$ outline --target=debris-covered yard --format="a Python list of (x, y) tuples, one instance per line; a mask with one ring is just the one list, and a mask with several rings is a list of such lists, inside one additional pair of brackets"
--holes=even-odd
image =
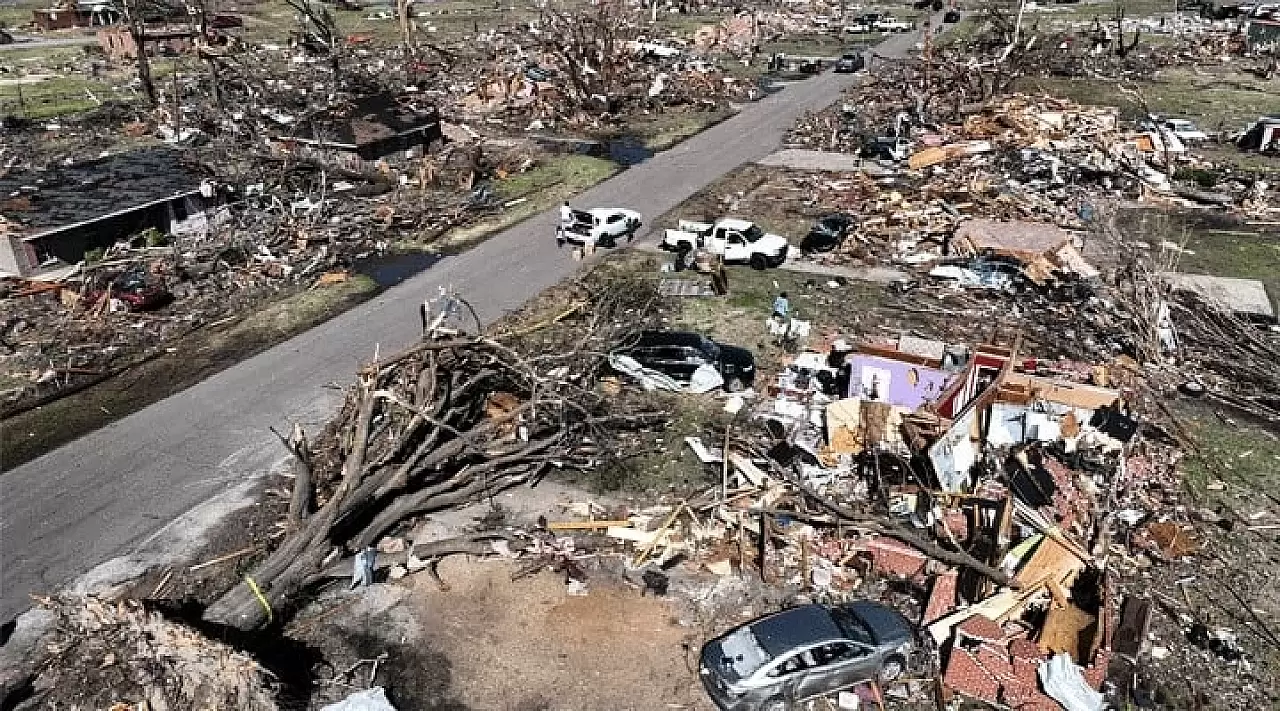
[[(5, 419), (17, 418), (6, 439), (5, 466), (12, 466), (280, 340), (495, 233), (543, 210), (733, 114), (742, 104), (764, 97), (775, 79), (802, 80), (821, 66), (801, 57), (774, 61), (778, 42), (831, 36), (824, 27), (775, 13), (735, 14), (727, 8), (671, 9), (655, 15), (621, 3), (548, 5), (540, 10), (451, 3), (410, 12), (404, 23), (377, 9), (268, 2), (206, 16), (149, 14), (143, 27), (66, 10), (82, 26), (61, 27), (38, 5), (14, 7), (15, 44), (0, 53), (0, 113), (4, 118), (0, 176), (0, 231), (4, 238), (0, 367), (0, 403)], [(206, 363), (163, 389), (122, 395), (109, 381), (197, 351)], [(149, 32), (158, 44), (140, 56), (127, 45)], [(274, 310), (283, 320), (270, 330), (255, 327)], [(66, 416), (49, 405), (70, 394)]]

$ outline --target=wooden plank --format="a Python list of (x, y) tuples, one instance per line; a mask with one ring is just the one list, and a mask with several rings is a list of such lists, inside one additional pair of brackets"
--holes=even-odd
[(734, 466), (737, 472), (741, 474), (752, 486), (761, 487), (765, 486), (770, 479), (767, 474), (754, 465), (747, 457), (737, 453), (733, 453), (729, 455), (730, 461)]
[(1117, 653), (1135, 658), (1139, 654), (1146, 639), (1153, 608), (1150, 598), (1127, 596), (1121, 606), (1121, 618), (1119, 628), (1113, 639), (1113, 650)]
[(1098, 633), (1097, 617), (1073, 605), (1060, 608), (1051, 608), (1046, 615), (1039, 639), (1039, 646), (1045, 653), (1069, 653), (1076, 664), (1085, 664), (1088, 660), (1083, 658), (1082, 653), (1087, 653), (1092, 646), (1092, 642)]

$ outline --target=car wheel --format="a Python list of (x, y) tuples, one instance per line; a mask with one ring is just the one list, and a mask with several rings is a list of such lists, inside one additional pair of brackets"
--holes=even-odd
[(768, 268), (768, 260), (763, 254), (753, 254), (749, 261), (751, 268), (758, 270), (764, 270)]
[(737, 377), (732, 377), (726, 381), (724, 387), (727, 392), (734, 393), (740, 392), (745, 389), (745, 385), (741, 379)]
[(892, 682), (899, 678), (903, 673), (905, 669), (905, 660), (901, 657), (895, 655), (887, 659), (883, 664), (877, 676), (880, 682), (885, 683)]
[(791, 706), (786, 700), (779, 698), (775, 698), (767, 701), (760, 706), (760, 711), (791, 711)]

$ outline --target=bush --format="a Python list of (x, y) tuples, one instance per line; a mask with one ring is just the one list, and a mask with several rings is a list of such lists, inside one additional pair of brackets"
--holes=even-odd
[(1206, 189), (1214, 187), (1218, 184), (1220, 176), (1216, 172), (1208, 170), (1196, 168), (1180, 168), (1174, 173), (1174, 181), (1193, 182)]
[(84, 255), (84, 260), (86, 264), (90, 264), (102, 261), (105, 255), (105, 248), (97, 248), (87, 251)]

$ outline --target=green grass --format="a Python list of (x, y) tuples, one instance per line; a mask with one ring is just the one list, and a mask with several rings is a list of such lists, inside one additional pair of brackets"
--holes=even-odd
[(552, 207), (615, 174), (620, 169), (614, 162), (594, 157), (578, 155), (561, 155), (548, 158), (541, 164), (523, 173), (518, 173), (495, 183), (494, 192), (500, 201), (525, 200), (506, 209), (496, 217), (449, 231), (434, 246), (443, 251), (454, 251), (471, 246), (515, 224)]
[(1029, 22), (1038, 17), (1043, 27), (1046, 20), (1064, 20), (1076, 22), (1087, 22), (1097, 17), (1104, 23), (1113, 18), (1118, 10), (1123, 9), (1127, 20), (1172, 12), (1173, 3), (1166, 0), (1103, 0), (1099, 2), (1083, 2), (1071, 4), (1056, 4), (1049, 2), (1042, 2), (1041, 7), (1027, 10), (1024, 22)]
[(86, 93), (90, 91), (100, 100), (115, 98), (115, 92), (105, 83), (78, 77), (56, 77), (36, 83), (17, 86), (0, 84), (0, 113), (10, 113), (32, 119), (45, 119), (84, 111), (99, 105)]
[(618, 133), (641, 139), (647, 148), (655, 152), (665, 150), (731, 116), (732, 112), (727, 110), (709, 111), (691, 111), (674, 110), (663, 113), (643, 114), (628, 118), (626, 126)]
[(1259, 234), (1245, 226), (1217, 228), (1197, 225), (1176, 214), (1166, 214), (1154, 211), (1131, 210), (1123, 213), (1119, 221), (1122, 230), (1153, 245), (1163, 239), (1183, 246), (1194, 254), (1181, 254), (1176, 269), (1185, 273), (1256, 279), (1263, 282), (1274, 305), (1280, 298), (1280, 240), (1275, 234)]
[[(1174, 406), (1189, 434), (1195, 438), (1198, 451), (1191, 453), (1183, 460), (1184, 484), (1190, 492), (1200, 498), (1232, 495), (1231, 487), (1242, 487), (1246, 490), (1275, 495), (1280, 493), (1274, 473), (1280, 466), (1280, 438), (1234, 413), (1223, 413), (1231, 419), (1229, 423), (1215, 414), (1207, 405), (1183, 399)], [(1219, 480), (1229, 485), (1227, 492), (1215, 492), (1208, 489), (1208, 484)]]
[[(1266, 112), (1275, 110), (1278, 103), (1274, 87), (1241, 73), (1199, 75), (1188, 69), (1166, 69), (1159, 72), (1153, 80), (1134, 85), (1145, 98), (1152, 111), (1195, 119), (1205, 131), (1231, 131), (1243, 128)], [(1128, 119), (1142, 114), (1140, 105), (1118, 92), (1115, 81), (1092, 79), (1043, 78), (1025, 77), (1016, 82), (1015, 89), (1023, 92), (1051, 94), (1086, 104), (1117, 106)]]
[(773, 343), (764, 322), (770, 316), (773, 299), (782, 291), (787, 292), (793, 315), (797, 318), (812, 322), (815, 329), (831, 329), (848, 332), (854, 330), (859, 312), (877, 306), (884, 291), (882, 285), (848, 280), (834, 287), (828, 285), (832, 277), (805, 274), (776, 269), (758, 271), (745, 267), (729, 267), (729, 293), (726, 297), (685, 299), (680, 302), (678, 326), (702, 332), (716, 339), (753, 350), (762, 364), (776, 361), (782, 353)]

